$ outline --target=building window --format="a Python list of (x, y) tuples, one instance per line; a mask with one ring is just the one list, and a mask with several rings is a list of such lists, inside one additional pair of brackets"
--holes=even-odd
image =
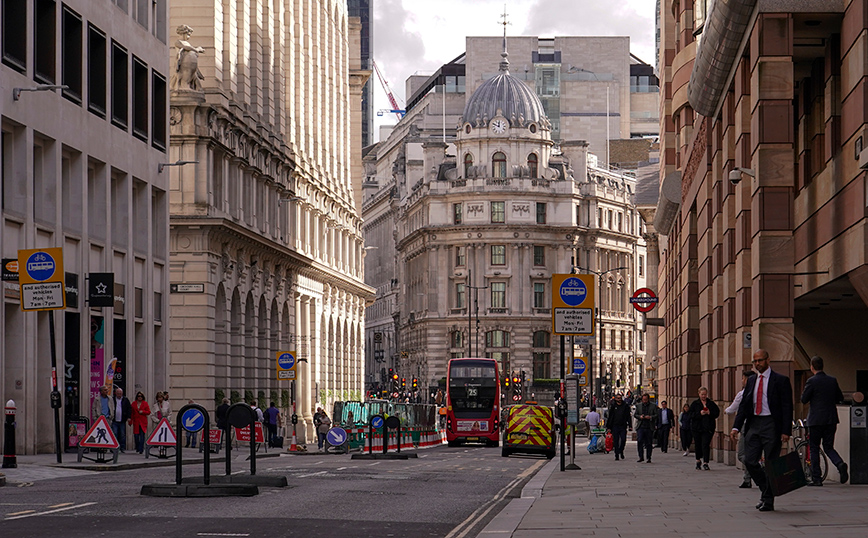
[(530, 153), (527, 158), (527, 164), (529, 171), (529, 176), (532, 178), (537, 178), (538, 174), (538, 156), (534, 153)]
[(56, 5), (54, 0), (35, 0), (34, 5), (34, 80), (46, 84), (55, 84), (56, 52)]
[(133, 93), (132, 97), (133, 125), (133, 135), (147, 142), (150, 116), (149, 115), (149, 101), (148, 97), (149, 77), (149, 73), (147, 65), (136, 57), (133, 57)]
[(104, 119), (106, 113), (107, 63), (106, 57), (107, 51), (107, 41), (106, 36), (100, 29), (88, 24), (88, 71), (87, 76), (88, 98), (88, 110)]
[(613, 227), (613, 212), (610, 210), (608, 210), (607, 213), (608, 229), (612, 229)]
[(22, 73), (26, 73), (27, 29), (27, 2), (20, 0), (2, 0), (2, 48), (2, 63)]
[(460, 247), (456, 247), (456, 258), (455, 262), (457, 267), (461, 267), (465, 266), (466, 262), (466, 247), (462, 246), (458, 246)]
[(83, 47), (83, 22), (79, 15), (64, 5), (62, 15), (62, 84), (69, 87), (63, 90), (64, 97), (80, 105), (82, 96), (82, 69)]
[(620, 336), (619, 349), (623, 349), (622, 350), (626, 349), (626, 332), (622, 330), (621, 332), (620, 330)]
[(637, 342), (639, 351), (644, 351), (644, 341), (643, 334), (640, 332), (637, 336)]
[(491, 257), (491, 265), (506, 265), (505, 256), (505, 245), (491, 245), (490, 249)]
[(492, 173), (493, 177), (498, 178), (503, 178), (507, 177), (506, 170), (506, 157), (504, 153), (500, 152), (496, 152), (492, 158)]
[(126, 130), (128, 125), (128, 105), (129, 67), (128, 54), (125, 48), (116, 42), (112, 41), (111, 54), (111, 118), (113, 124), (122, 129)]
[(486, 347), (502, 348), (509, 347), (509, 332), (498, 330), (494, 330), (486, 332)]
[(547, 306), (545, 299), (545, 283), (533, 283), (533, 296), (534, 308), (546, 308)]
[(533, 352), (533, 379), (551, 379), (551, 356), (550, 352)]
[(598, 228), (602, 228), (603, 226), (603, 211), (600, 207), (598, 210)]
[(546, 210), (547, 204), (544, 202), (536, 202), (536, 224), (546, 224)]
[(619, 232), (624, 230), (623, 229), (623, 214), (619, 212), (618, 214), (617, 223), (617, 228)]
[(470, 178), (472, 170), (473, 164), (473, 157), (471, 153), (467, 153), (464, 158), (464, 178)]
[(456, 308), (464, 308), (466, 303), (465, 304), (466, 292), (466, 288), (464, 283), (456, 283)]
[(610, 334), (609, 349), (616, 349), (616, 330), (612, 329), (611, 331), (610, 329)]
[(461, 203), (453, 203), (453, 224), (462, 224), (462, 207), (463, 207)]
[(451, 339), (450, 337), (451, 342), (450, 343), (452, 348), (461, 348), (464, 346), (463, 337), (463, 332), (456, 330), (451, 332)]
[(156, 71), (152, 71), (152, 85), (151, 92), (152, 102), (151, 111), (152, 119), (151, 123), (152, 129), (152, 146), (158, 149), (165, 151), (167, 138), (167, 117), (168, 113), (167, 102), (167, 90), (166, 79)]
[(505, 223), (505, 202), (491, 202), (490, 208), (491, 210), (491, 223)]
[(638, 270), (638, 274), (640, 277), (644, 275), (644, 256), (640, 255), (639, 257)]
[(491, 282), (491, 308), (506, 308), (506, 282)]
[(533, 266), (545, 266), (545, 247), (540, 245), (534, 245), (533, 250)]
[(550, 333), (546, 331), (535, 331), (533, 334), (533, 348), (546, 348), (550, 347)]

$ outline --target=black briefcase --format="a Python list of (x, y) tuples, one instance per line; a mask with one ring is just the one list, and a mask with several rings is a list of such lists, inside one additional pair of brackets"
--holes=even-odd
[(280, 436), (278, 436), (274, 439), (274, 443), (273, 446), (277, 448), (283, 448), (284, 442), (284, 437)]
[(773, 496), (780, 496), (800, 488), (806, 486), (807, 482), (801, 459), (796, 451), (792, 451), (783, 456), (768, 460), (765, 464), (765, 470)]

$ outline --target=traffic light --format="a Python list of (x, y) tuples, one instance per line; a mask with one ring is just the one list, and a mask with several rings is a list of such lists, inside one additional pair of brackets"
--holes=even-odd
[(406, 388), (406, 378), (401, 378), (401, 386), (402, 388)]
[(508, 391), (510, 386), (510, 376), (508, 375), (504, 376), (503, 385), (505, 391)]
[(413, 377), (412, 380), (412, 387), (414, 390), (418, 388), (418, 381), (416, 377)]
[(522, 400), (522, 378), (517, 374), (513, 372), (512, 384), (513, 382), (513, 401), (518, 402)]

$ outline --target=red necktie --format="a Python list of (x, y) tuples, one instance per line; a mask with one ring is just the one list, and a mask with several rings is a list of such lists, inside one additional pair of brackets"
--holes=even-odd
[(757, 395), (755, 411), (755, 415), (759, 416), (762, 412), (763, 407), (762, 406), (763, 382), (764, 376), (760, 375), (759, 378), (757, 390)]

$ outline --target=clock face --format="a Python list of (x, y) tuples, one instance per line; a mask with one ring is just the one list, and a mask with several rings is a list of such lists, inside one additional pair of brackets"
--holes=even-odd
[(501, 119), (496, 119), (491, 121), (490, 126), (492, 131), (497, 134), (502, 134), (506, 132), (508, 126), (505, 120)]

